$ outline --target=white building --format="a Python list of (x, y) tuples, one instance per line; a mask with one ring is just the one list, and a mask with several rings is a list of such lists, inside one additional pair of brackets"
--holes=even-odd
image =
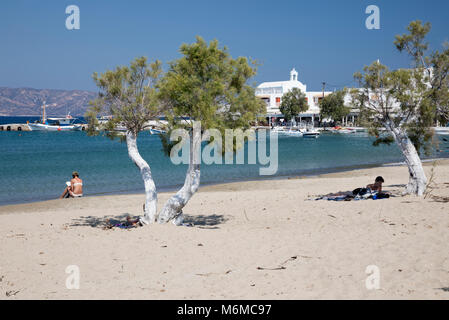
[[(267, 116), (271, 120), (274, 118), (282, 118), (283, 116), (279, 110), (282, 100), (282, 96), (294, 88), (299, 88), (306, 95), (306, 99), (309, 106), (309, 109), (305, 112), (299, 115), (297, 120), (302, 121), (308, 121), (313, 122), (319, 118), (320, 109), (319, 108), (319, 102), (323, 97), (323, 92), (307, 92), (307, 86), (298, 80), (298, 72), (293, 68), (290, 73), (290, 81), (265, 82), (259, 85), (256, 90), (256, 96), (265, 101), (267, 105)], [(333, 92), (325, 91), (324, 96), (331, 94)]]

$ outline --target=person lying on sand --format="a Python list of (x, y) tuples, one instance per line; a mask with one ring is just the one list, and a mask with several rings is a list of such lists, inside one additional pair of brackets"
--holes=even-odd
[(72, 172), (72, 178), (70, 182), (66, 182), (67, 187), (66, 187), (64, 191), (60, 197), (60, 199), (67, 198), (73, 198), (82, 197), (83, 195), (83, 183), (82, 179), (79, 178), (79, 175), (77, 171)]
[(370, 184), (365, 187), (367, 188), (358, 188), (352, 191), (333, 193), (319, 197), (315, 200), (320, 200), (324, 199), (338, 201), (350, 201), (354, 199), (366, 199), (371, 198), (375, 200), (380, 199), (390, 198), (390, 194), (382, 193), (382, 185), (384, 181), (383, 177), (379, 176), (375, 179), (374, 184)]

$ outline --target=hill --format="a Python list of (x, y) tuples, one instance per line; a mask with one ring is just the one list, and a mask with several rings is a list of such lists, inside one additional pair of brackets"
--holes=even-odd
[(42, 114), (41, 106), (46, 100), (47, 108), (47, 114), (54, 116), (64, 116), (69, 112), (74, 116), (83, 116), (89, 106), (89, 101), (96, 97), (96, 93), (88, 91), (76, 90), (32, 89), (34, 88), (14, 88), (0, 87), (0, 116), (38, 116)]

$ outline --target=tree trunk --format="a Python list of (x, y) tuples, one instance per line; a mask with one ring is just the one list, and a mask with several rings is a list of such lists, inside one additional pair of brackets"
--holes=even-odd
[(409, 181), (403, 194), (413, 194), (418, 196), (422, 196), (426, 190), (427, 180), (422, 164), (421, 160), (415, 147), (409, 138), (407, 134), (403, 129), (395, 127), (391, 122), (386, 125), (387, 128), (393, 136), (396, 142), (403, 154), (409, 171)]
[(141, 156), (138, 150), (137, 145), (137, 136), (129, 131), (127, 131), (126, 135), (126, 139), (129, 157), (139, 169), (141, 173), (144, 184), (146, 197), (145, 202), (144, 212), (144, 216), (140, 218), (140, 221), (146, 224), (154, 223), (156, 221), (157, 199), (156, 187), (152, 177), (150, 166), (148, 164)]
[(183, 221), (183, 214), (182, 210), (198, 189), (200, 184), (200, 167), (201, 145), (201, 130), (196, 128), (194, 124), (193, 132), (190, 136), (189, 164), (184, 184), (182, 188), (173, 196), (167, 201), (158, 216), (158, 223), (166, 223), (172, 220), (175, 225), (181, 225)]

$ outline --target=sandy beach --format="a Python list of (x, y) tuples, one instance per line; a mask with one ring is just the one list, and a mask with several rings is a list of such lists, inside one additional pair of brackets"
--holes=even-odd
[[(292, 177), (288, 179), (235, 183), (203, 187), (192, 199), (184, 211), (193, 227), (177, 227), (173, 225), (155, 225), (132, 229), (103, 229), (107, 219), (124, 220), (127, 215), (136, 216), (141, 214), (144, 195), (120, 195), (49, 201), (0, 207), (0, 299), (449, 299), (449, 160), (439, 160), (435, 170), (435, 187), (427, 199), (401, 195), (402, 186), (407, 182), (407, 168), (402, 166), (390, 166), (330, 174), (313, 177)], [(396, 196), (389, 199), (341, 202), (309, 200), (331, 192), (352, 190), (370, 184), (378, 174), (385, 178), (384, 189)], [(80, 289), (66, 289), (66, 267), (74, 264), (80, 269)], [(367, 290), (367, 266), (378, 266), (381, 287), (376, 290)], [(160, 206), (169, 194), (159, 194)], [(428, 178), (433, 164), (426, 163)]]

